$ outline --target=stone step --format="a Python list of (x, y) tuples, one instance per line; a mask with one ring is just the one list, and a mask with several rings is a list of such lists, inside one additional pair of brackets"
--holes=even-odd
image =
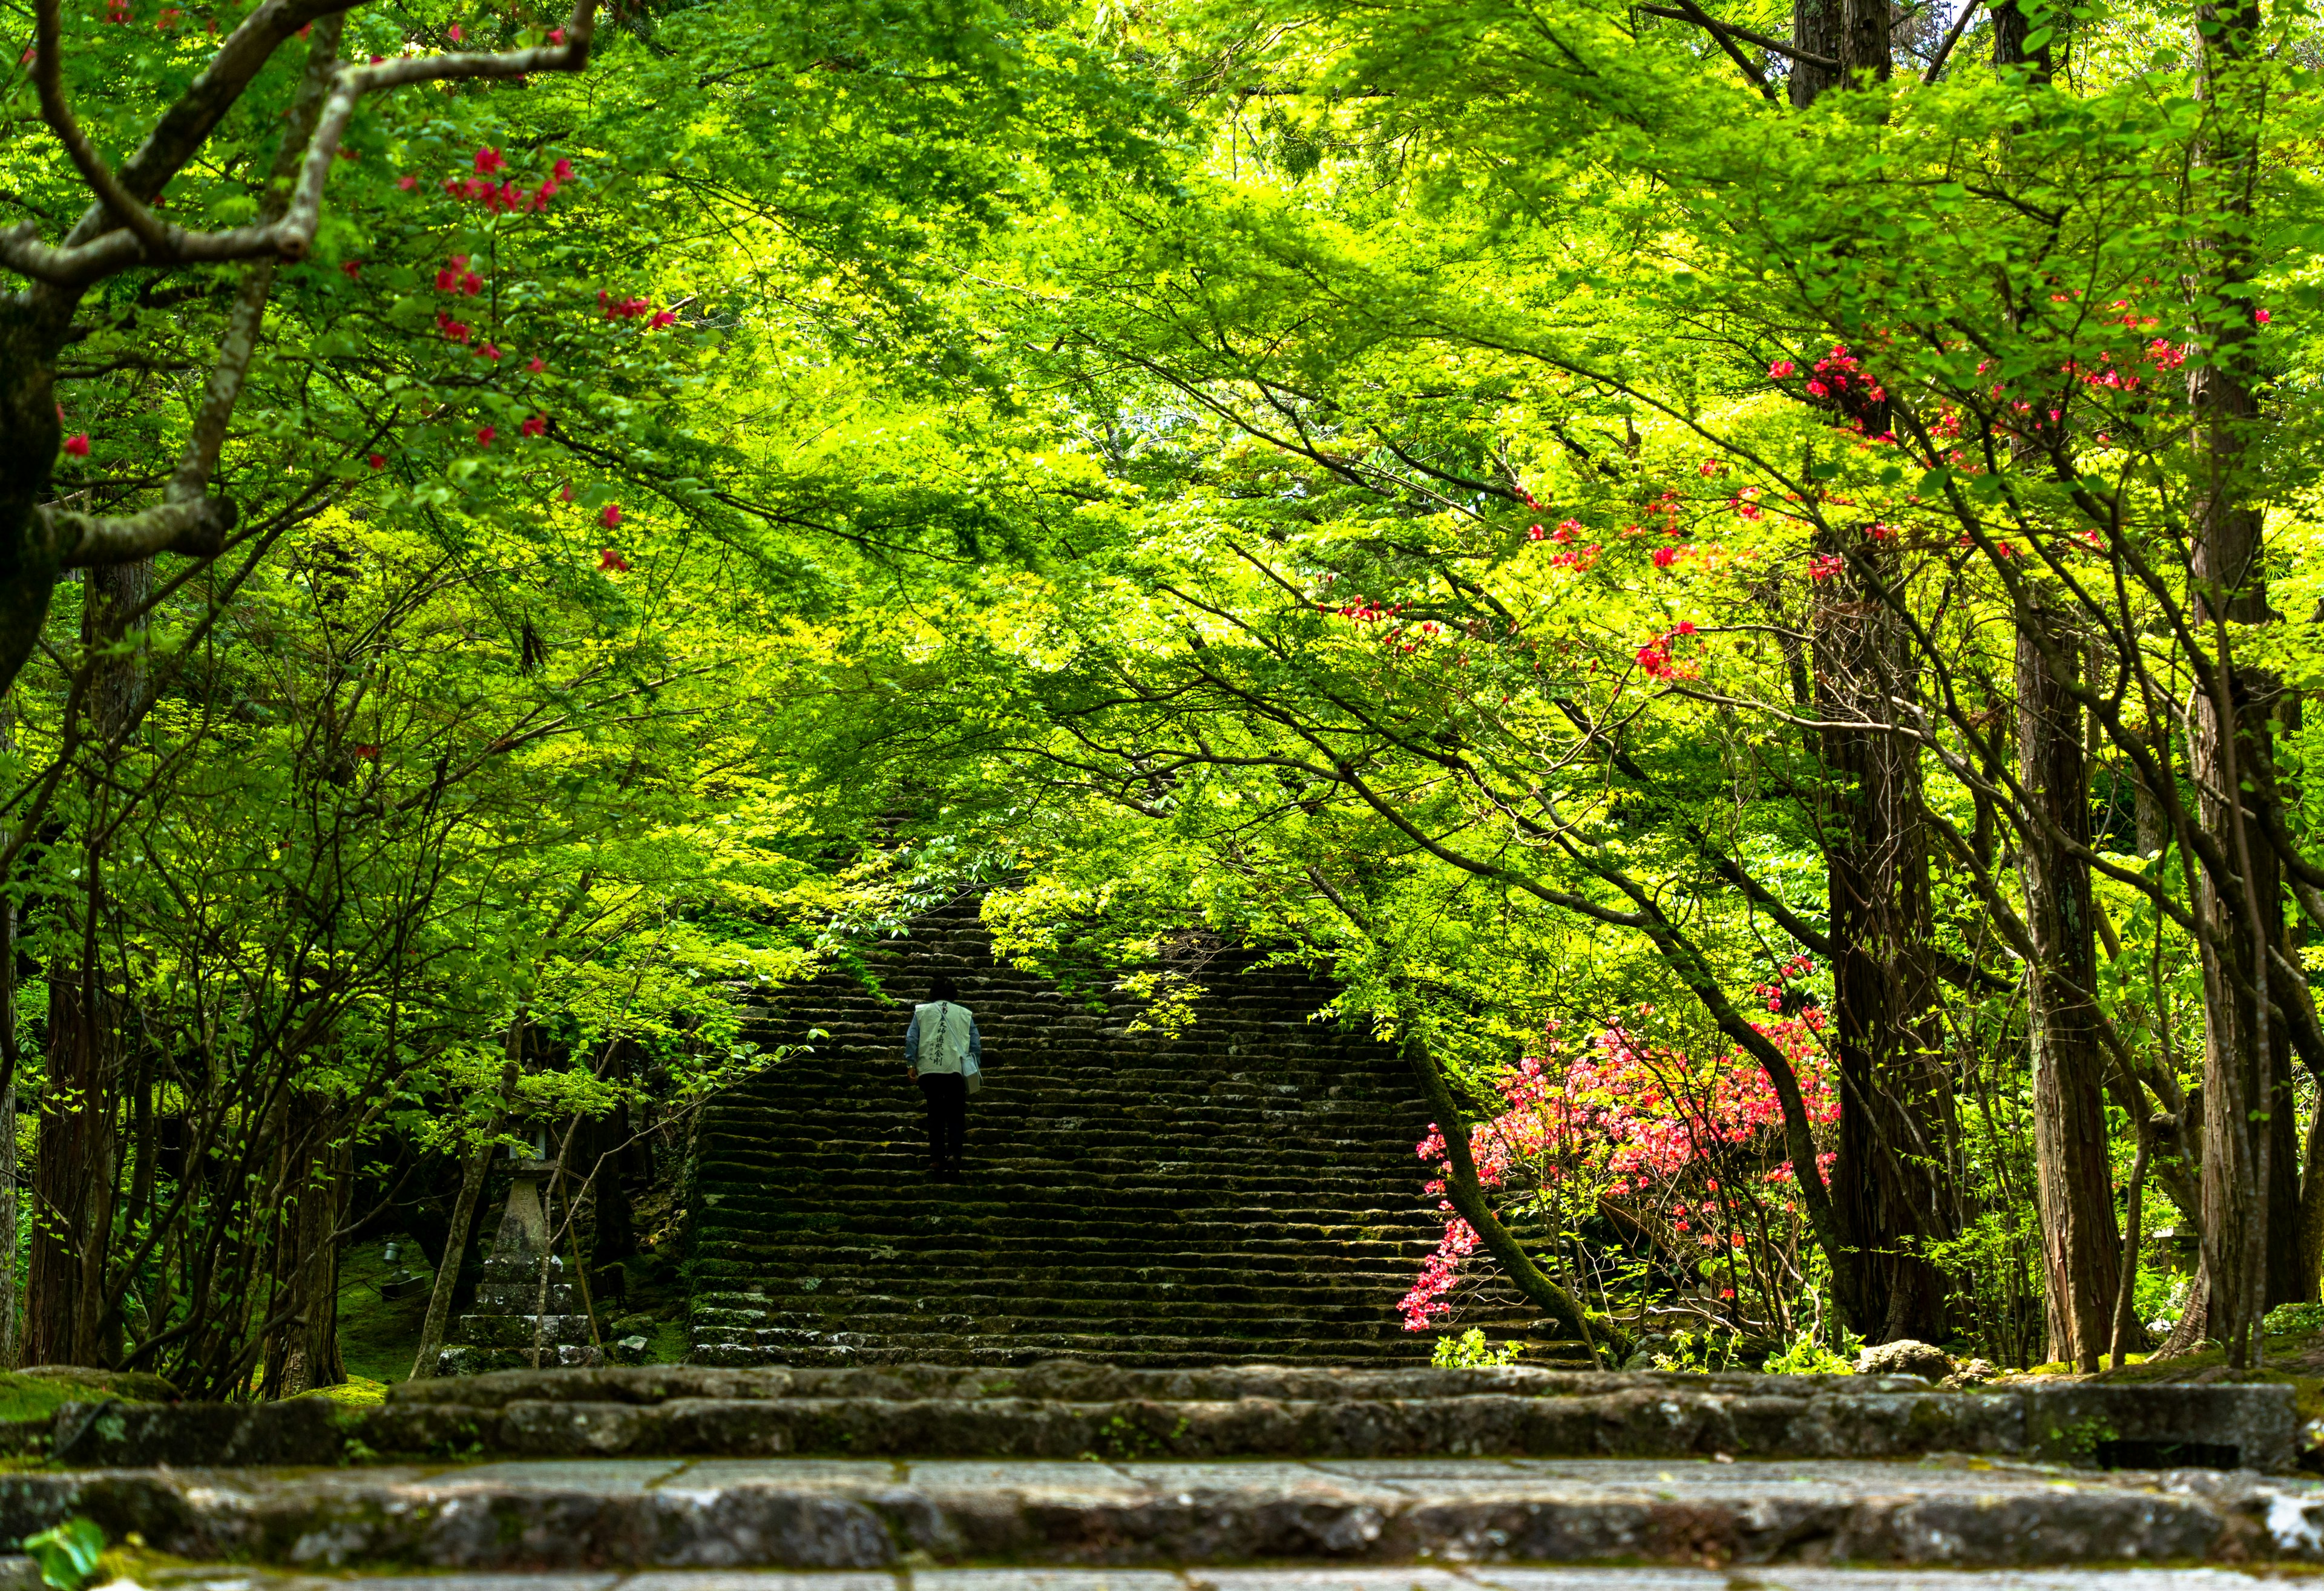
[[(2324, 1560), (2324, 1501), (2313, 1486), (2235, 1476), (2190, 1486), (2162, 1476), (2091, 1476), (2067, 1493), (2043, 1470), (1886, 1464), (1494, 1463), (1175, 1465), (1125, 1452), (1092, 1462), (990, 1464), (728, 1460), (699, 1464), (559, 1461), (371, 1476), (191, 1476), (155, 1469), (12, 1477), (0, 1526), (18, 1537), (81, 1513), (117, 1539), (134, 1529), (152, 1554), (326, 1569), (607, 1571), (704, 1567), (877, 1571), (935, 1563), (1139, 1566), (1252, 1562), (1348, 1568), (1435, 1563), (1756, 1565), (1812, 1550), (1856, 1566), (2006, 1567)], [(1408, 1568), (1372, 1585), (1410, 1588)]]
[[(375, 1576), (327, 1576), (239, 1565), (157, 1566), (147, 1570), (148, 1583), (165, 1591), (334, 1591), (367, 1585), (386, 1591), (1729, 1591), (1738, 1578), (1732, 1568), (1661, 1565), (1537, 1567), (1449, 1561), (1405, 1567), (1325, 1562), (1255, 1568), (1231, 1562), (1125, 1569), (1047, 1566), (860, 1570), (690, 1569), (539, 1572), (474, 1571), (410, 1582)], [(1877, 1570), (1804, 1567), (1788, 1561), (1772, 1568), (1738, 1558), (1729, 1561), (1760, 1568), (1749, 1580), (1772, 1591), (2222, 1591), (2223, 1570), (2207, 1568), (1937, 1569), (1885, 1567)], [(39, 1591), (42, 1582), (29, 1559), (4, 1583), (7, 1591)]]
[[(873, 1370), (735, 1370), (668, 1366), (512, 1373), (399, 1384), (375, 1409), (349, 1409), (310, 1399), (268, 1404), (69, 1404), (54, 1417), (56, 1461), (78, 1466), (326, 1463), (372, 1454), (484, 1453), (1043, 1458), (1123, 1450), (1181, 1460), (1267, 1457), (1416, 1459), (1434, 1454), (1585, 1458), (1891, 1458), (1942, 1452), (1989, 1459), (2289, 1468), (2299, 1448), (2295, 1389), (2287, 1384), (2023, 1383), (1962, 1392), (1934, 1390), (1913, 1377), (1573, 1373), (1535, 1368), (1467, 1371), (1307, 1369), (1250, 1365), (1174, 1371), (1114, 1369), (1084, 1360), (1054, 1360), (1011, 1371), (927, 1364)], [(22, 1472), (0, 1491), (0, 1510), (14, 1497)]]
[[(763, 1322), (727, 1321), (730, 1327), (817, 1325), (835, 1315), (865, 1330), (882, 1329), (876, 1321), (908, 1328), (915, 1320), (926, 1322), (924, 1329), (946, 1329), (954, 1323), (973, 1322), (973, 1329), (988, 1333), (1010, 1329), (1094, 1330), (1120, 1316), (1125, 1301), (1134, 1302), (1139, 1318), (1156, 1324), (1167, 1320), (1175, 1332), (1195, 1335), (1280, 1336), (1292, 1329), (1370, 1337), (1401, 1328), (1399, 1320), (1379, 1311), (1370, 1301), (1276, 1302), (1258, 1312), (1243, 1302), (1216, 1302), (1193, 1298), (1159, 1298), (1140, 1301), (1111, 1298), (1045, 1297), (1027, 1292), (1010, 1294), (967, 1294), (936, 1300), (890, 1294), (848, 1296), (827, 1311), (802, 1307), (795, 1301), (781, 1309), (770, 1309)], [(692, 1321), (698, 1329), (721, 1323), (696, 1310)], [(1264, 1323), (1265, 1330), (1252, 1330), (1254, 1321)]]
[(1180, 1283), (1175, 1281), (1117, 1282), (1072, 1274), (1038, 1283), (1019, 1275), (1007, 1291), (993, 1291), (990, 1278), (929, 1276), (904, 1294), (883, 1290), (886, 1279), (825, 1275), (817, 1288), (770, 1295), (781, 1302), (725, 1309), (697, 1295), (692, 1315), (697, 1324), (759, 1324), (767, 1322), (740, 1318), (747, 1314), (765, 1315), (770, 1308), (816, 1311), (835, 1299), (848, 1311), (937, 1309), (989, 1311), (1038, 1298), (1046, 1307), (1067, 1304), (1201, 1305), (1212, 1311), (1236, 1310), (1248, 1316), (1254, 1303), (1286, 1311), (1370, 1309), (1375, 1294), (1372, 1289), (1286, 1283), (1281, 1289), (1250, 1282), (1240, 1284)]
[[(512, 1314), (471, 1314), (456, 1317), (452, 1340), (481, 1348), (530, 1349), (536, 1339), (536, 1317)], [(539, 1339), (548, 1346), (589, 1344), (592, 1340), (590, 1320), (586, 1314), (552, 1314), (539, 1318)]]

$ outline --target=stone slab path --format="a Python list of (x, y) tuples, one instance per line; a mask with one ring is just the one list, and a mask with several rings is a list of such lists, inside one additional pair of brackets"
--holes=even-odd
[(654, 1571), (641, 1573), (377, 1576), (355, 1579), (206, 1568), (164, 1571), (149, 1583), (173, 1591), (327, 1591), (354, 1584), (365, 1591), (2247, 1591), (2296, 1581), (2272, 1571), (2213, 1568), (2098, 1570), (1906, 1571), (1794, 1567), (1756, 1569), (1746, 1575), (1704, 1568), (1281, 1568), (898, 1570), (894, 1572)]
[(761, 1568), (898, 1570), (997, 1563), (1061, 1568), (1304, 1563), (1311, 1566), (1649, 1563), (1685, 1566), (1820, 1563), (1977, 1568), (2144, 1564), (2324, 1562), (2324, 1484), (2240, 1471), (2085, 1472), (1983, 1463), (1406, 1460), (1187, 1463), (733, 1459), (556, 1460), (318, 1472), (130, 1470), (0, 1475), (0, 1534), (22, 1536), (76, 1513), (178, 1559), (317, 1568), (542, 1570)]

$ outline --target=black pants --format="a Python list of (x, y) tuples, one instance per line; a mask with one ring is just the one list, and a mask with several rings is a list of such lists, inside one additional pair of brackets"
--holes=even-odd
[(940, 1167), (956, 1168), (960, 1163), (964, 1129), (967, 1097), (965, 1078), (959, 1073), (919, 1073), (918, 1081), (926, 1099), (927, 1119), (931, 1161)]

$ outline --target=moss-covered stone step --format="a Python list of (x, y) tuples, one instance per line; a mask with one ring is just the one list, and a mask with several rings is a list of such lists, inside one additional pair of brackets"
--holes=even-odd
[[(1054, 1361), (1019, 1371), (922, 1365), (889, 1370), (736, 1372), (683, 1367), (524, 1372), (407, 1384), (374, 1410), (348, 1410), (309, 1400), (269, 1405), (71, 1404), (56, 1414), (57, 1457), (73, 1465), (336, 1464), (378, 1455), (447, 1452), (635, 1455), (823, 1454), (910, 1458), (1384, 1459), (1485, 1454), (1563, 1458), (1886, 1460), (1941, 1451), (1986, 1460), (2283, 1469), (2296, 1450), (2294, 1390), (2285, 1384), (2023, 1384), (1960, 1392), (1937, 1391), (1913, 1378), (1336, 1370), (1242, 1366), (1171, 1372)], [(23, 1512), (99, 1496), (104, 1476), (83, 1474), (0, 1476), (0, 1529), (20, 1533), (50, 1522)], [(1735, 1472), (1705, 1476), (1699, 1500), (1714, 1501), (1718, 1486), (1762, 1507), (1783, 1496), (1780, 1471)], [(204, 1474), (185, 1500), (212, 1495), (246, 1521), (264, 1513), (257, 1481)], [(477, 1499), (476, 1533), (505, 1537), (516, 1485)], [(2145, 1500), (2202, 1494), (2217, 1479), (2184, 1475)], [(1017, 1469), (1006, 1484), (1046, 1493), (1059, 1480)], [(2075, 1494), (2054, 1471), (2037, 1477), (2052, 1496)], [(1176, 1484), (1200, 1491), (1222, 1484), (1189, 1472)], [(2139, 1556), (2129, 1537), (2111, 1558)], [(844, 1471), (797, 1471), (802, 1481)]]

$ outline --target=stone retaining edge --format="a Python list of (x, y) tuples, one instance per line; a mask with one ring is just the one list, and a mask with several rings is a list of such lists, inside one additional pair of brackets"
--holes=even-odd
[(1272, 1561), (1761, 1564), (1800, 1561), (1970, 1568), (2125, 1563), (2324, 1561), (2324, 1503), (2246, 1478), (2144, 1476), (2146, 1485), (2051, 1488), (1987, 1485), (1965, 1473), (1956, 1485), (1849, 1494), (1834, 1487), (1739, 1495), (1547, 1481), (1493, 1491), (1394, 1495), (1359, 1485), (1222, 1484), (1195, 1491), (1126, 1494), (1055, 1487), (831, 1486), (763, 1482), (626, 1491), (540, 1485), (494, 1489), (323, 1478), (266, 1489), (241, 1490), (217, 1478), (145, 1470), (0, 1476), (0, 1531), (20, 1535), (76, 1513), (177, 1558), (331, 1568), (360, 1566), (478, 1570), (678, 1568), (885, 1568), (903, 1564), (1006, 1562), (1084, 1567)]
[(85, 1467), (339, 1465), (401, 1455), (432, 1457), (803, 1456), (1146, 1459), (1529, 1456), (1584, 1458), (1740, 1457), (1902, 1458), (1944, 1453), (2139, 1468), (2186, 1463), (2282, 1471), (2299, 1458), (2293, 1388), (2281, 1384), (2126, 1386), (2091, 1384), (1963, 1392), (1801, 1388), (1809, 1378), (1757, 1377), (1730, 1391), (1606, 1377), (1613, 1389), (1553, 1397), (1509, 1393), (1414, 1399), (1063, 1400), (1029, 1398), (676, 1397), (656, 1403), (535, 1397), (471, 1405), (429, 1396), (351, 1411), (316, 1398), (268, 1404), (67, 1404), (54, 1418), (51, 1458)]

